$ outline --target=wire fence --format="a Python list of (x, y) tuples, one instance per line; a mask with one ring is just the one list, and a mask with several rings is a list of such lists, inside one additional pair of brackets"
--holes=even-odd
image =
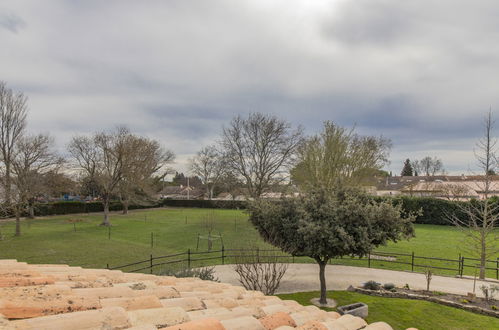
[[(162, 275), (170, 273), (172, 269), (187, 269), (207, 266), (233, 264), (245, 257), (250, 257), (254, 260), (260, 261), (271, 260), (278, 260), (284, 263), (314, 263), (312, 258), (291, 255), (276, 249), (226, 249), (222, 246), (220, 250), (202, 251), (193, 251), (189, 249), (184, 252), (174, 254), (159, 256), (150, 255), (149, 258), (123, 265), (115, 266), (108, 263), (106, 268), (114, 270), (121, 270), (127, 272), (141, 272)], [(354, 265), (363, 267), (420, 272), (431, 269), (436, 273), (463, 277), (466, 273), (475, 275), (479, 269), (479, 259), (459, 255), (456, 259), (441, 258), (415, 255), (414, 253), (396, 253), (375, 251), (362, 258), (338, 258), (330, 260), (330, 264), (341, 265)], [(499, 280), (499, 257), (495, 260), (486, 260), (487, 277)]]

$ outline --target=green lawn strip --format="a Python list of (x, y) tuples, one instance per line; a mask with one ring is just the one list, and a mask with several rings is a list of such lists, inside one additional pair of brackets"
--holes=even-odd
[[(447, 329), (451, 330), (462, 329), (499, 329), (499, 319), (473, 313), (459, 309), (425, 301), (394, 298), (387, 298), (364, 295), (359, 293), (344, 291), (335, 291), (333, 292), (328, 292), (328, 297), (336, 300), (339, 306), (360, 302), (367, 304), (369, 309), (369, 317), (365, 320), (369, 323), (383, 321), (389, 324), (395, 329), (405, 329), (410, 327), (414, 327), (420, 330)], [(281, 299), (294, 300), (303, 305), (310, 305), (310, 300), (319, 296), (319, 292), (301, 292), (303, 293), (285, 294), (278, 295)]]
[[(198, 234), (206, 237), (210, 228), (214, 234), (222, 233), (227, 257), (234, 253), (228, 250), (244, 247), (256, 246), (262, 249), (275, 249), (262, 241), (257, 232), (247, 220), (247, 214), (239, 210), (188, 208), (162, 208), (164, 209), (133, 210), (127, 215), (111, 213), (111, 240), (108, 239), (108, 228), (99, 226), (103, 214), (64, 215), (49, 217), (22, 222), (22, 237), (14, 237), (14, 222), (0, 223), (0, 229), (5, 239), (0, 242), (0, 258), (12, 258), (33, 263), (66, 263), (72, 265), (104, 268), (108, 263), (112, 267), (140, 260), (148, 259), (151, 254), (157, 256), (196, 250)], [(414, 252), (416, 256), (427, 256), (454, 259), (458, 258), (463, 235), (459, 230), (449, 226), (415, 225), (417, 236), (409, 241), (402, 241), (381, 247), (378, 251), (410, 254)], [(410, 265), (392, 263), (380, 260), (371, 260), (371, 267), (398, 270), (411, 270)], [(457, 264), (436, 262), (430, 260), (416, 259), (416, 263), (423, 262), (452, 268), (456, 270), (435, 270), (438, 274), (457, 275)], [(347, 258), (333, 260), (332, 263), (367, 267), (367, 260)], [(208, 244), (207, 240), (200, 240), (199, 250), (206, 251)], [(76, 233), (72, 223), (67, 223), (67, 219), (83, 219), (85, 221), (76, 223)], [(222, 259), (216, 259), (195, 264), (219, 264)], [(295, 262), (314, 262), (310, 258), (296, 257)], [(221, 249), (222, 241), (213, 241), (213, 250)], [(410, 257), (399, 257), (397, 261), (411, 263)], [(465, 274), (472, 275), (475, 270), (466, 267)], [(488, 277), (495, 277), (495, 271), (488, 271)], [(235, 260), (228, 257), (224, 260), (229, 263)], [(153, 233), (153, 246), (151, 249), (151, 233)], [(422, 271), (422, 268), (415, 267), (415, 271)], [(292, 262), (290, 258), (283, 260)]]

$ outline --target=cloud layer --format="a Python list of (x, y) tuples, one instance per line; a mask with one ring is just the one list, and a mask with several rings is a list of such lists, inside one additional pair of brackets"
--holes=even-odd
[(304, 126), (309, 134), (319, 130), (324, 120), (332, 120), (346, 126), (356, 125), (360, 133), (382, 135), (391, 138), (394, 145), (391, 168), (397, 174), (404, 158), (418, 158), (428, 155), (441, 157), (449, 172), (465, 172), (474, 165), (473, 146), (480, 134), (482, 118), (489, 108), (498, 109), (499, 35), (499, 4), (495, 1), (400, 1), (376, 0), (300, 1), (294, 0), (262, 1), (181, 1), (25, 1), (7, 0), (0, 3), (0, 80), (30, 96), (30, 130), (52, 132), (62, 149), (72, 135), (89, 133), (122, 124), (127, 125), (135, 132), (159, 139), (178, 155), (178, 168), (185, 169), (185, 160), (200, 148), (216, 139), (222, 126), (234, 115), (257, 111), (272, 113)]

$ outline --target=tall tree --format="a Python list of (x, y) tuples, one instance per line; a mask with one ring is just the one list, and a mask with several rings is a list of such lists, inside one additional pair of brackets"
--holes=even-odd
[(389, 241), (396, 241), (413, 236), (412, 222), (416, 219), (414, 215), (403, 215), (401, 205), (395, 206), (389, 201), (376, 202), (359, 190), (341, 187), (332, 191), (319, 188), (303, 195), (299, 198), (284, 198), (278, 203), (263, 200), (259, 200), (250, 204), (249, 209), (251, 221), (265, 241), (295, 256), (307, 256), (312, 258), (319, 264), (319, 277), (321, 290), (320, 303), (326, 304), (326, 288), (325, 271), (328, 261), (332, 258), (346, 256), (363, 257), (380, 245), (384, 245)]
[(69, 152), (75, 160), (78, 167), (84, 174), (96, 182), (99, 187), (104, 208), (104, 218), (101, 225), (110, 226), (109, 215), (109, 206), (112, 195), (118, 193), (118, 186), (124, 175), (124, 161), (128, 151), (127, 144), (130, 134), (129, 130), (123, 127), (119, 127), (114, 131), (109, 133), (105, 132), (95, 134), (91, 137), (79, 136), (73, 138), (68, 147)]
[(444, 171), (443, 163), (439, 158), (435, 157), (426, 156), (420, 160), (417, 160), (413, 162), (413, 166), (414, 170), (418, 172), (421, 176), (421, 174), (428, 176), (434, 176), (439, 173), (443, 173)]
[(483, 191), (483, 200), (472, 201), (465, 204), (458, 204), (460, 211), (466, 215), (465, 217), (459, 217), (453, 214), (449, 215), (449, 220), (465, 233), (465, 240), (462, 246), (465, 251), (477, 257), (480, 261), (480, 271), (479, 276), (481, 280), (485, 278), (487, 259), (499, 253), (499, 233), (496, 228), (499, 224), (499, 205), (491, 200), (491, 193), (492, 173), (496, 171), (498, 166), (497, 159), (497, 140), (492, 136), (494, 125), (491, 111), (485, 116), (484, 125), (484, 135), (478, 142), (476, 146), (475, 155), (478, 165), (482, 173), (482, 179), (477, 190)]
[(209, 199), (212, 199), (215, 186), (219, 183), (226, 170), (225, 158), (217, 149), (215, 145), (213, 145), (202, 148), (190, 161), (190, 166), (191, 172), (199, 177), (206, 189), (206, 194)]
[(388, 161), (388, 154), (391, 146), (390, 141), (382, 137), (360, 136), (353, 131), (339, 126), (332, 122), (326, 121), (322, 133), (304, 140), (298, 149), (296, 166), (291, 171), (292, 181), (302, 186), (310, 188), (322, 187), (329, 189), (339, 185), (358, 185), (376, 174)]
[(409, 159), (406, 159), (404, 163), (404, 164), (403, 168), (401, 172), (401, 176), (413, 176), (413, 168), (411, 163)]
[(127, 214), (129, 205), (132, 200), (138, 196), (149, 197), (155, 192), (156, 182), (163, 180), (170, 170), (165, 166), (174, 160), (175, 156), (173, 152), (162, 147), (158, 141), (130, 134), (127, 138), (123, 159), (122, 172), (122, 179), (119, 183), (118, 188), (120, 199), (123, 205), (123, 214)]
[(221, 145), (227, 164), (227, 169), (243, 179), (250, 196), (257, 199), (271, 184), (285, 180), (287, 171), (292, 162), (298, 146), (302, 139), (302, 128), (293, 129), (289, 123), (274, 116), (260, 113), (252, 113), (246, 118), (239, 116), (234, 117), (228, 127), (223, 128)]
[(0, 81), (0, 153), (4, 168), (4, 177), (2, 181), (4, 189), (6, 203), (10, 204), (11, 200), (12, 172), (12, 162), (14, 155), (14, 151), (16, 144), (22, 137), (25, 131), (26, 126), (27, 106), (27, 97), (21, 92), (15, 92), (7, 87), (5, 82)]
[(55, 150), (53, 140), (47, 135), (41, 134), (39, 135), (22, 137), (16, 143), (12, 160), (12, 188), (11, 203), (16, 219), (16, 236), (21, 235), (20, 218), (22, 212), (27, 209), (31, 218), (34, 216), (34, 199), (46, 191), (44, 176), (51, 172), (56, 170), (63, 164), (64, 160), (59, 156)]

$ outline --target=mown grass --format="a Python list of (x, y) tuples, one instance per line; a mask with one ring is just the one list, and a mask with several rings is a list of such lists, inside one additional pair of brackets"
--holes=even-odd
[[(353, 292), (341, 291), (335, 291), (333, 292), (328, 292), (328, 297), (336, 300), (339, 306), (360, 302), (367, 303), (369, 310), (369, 317), (365, 320), (369, 323), (381, 321), (388, 323), (395, 329), (406, 329), (412, 327), (422, 330), (447, 329), (451, 330), (478, 329), (499, 329), (499, 319), (492, 317), (485, 316), (438, 304), (424, 301), (395, 298), (388, 298), (369, 296)], [(310, 305), (310, 300), (319, 296), (319, 292), (301, 292), (303, 293), (285, 294), (278, 295), (280, 298), (294, 300), (304, 305)]]
[[(206, 236), (211, 228), (213, 234), (222, 234), (225, 248), (230, 249), (246, 247), (273, 248), (262, 241), (257, 232), (247, 220), (247, 216), (243, 211), (233, 210), (182, 208), (165, 208), (132, 211), (127, 215), (112, 213), (111, 239), (108, 239), (109, 228), (99, 226), (103, 214), (63, 215), (22, 221), (22, 237), (14, 237), (14, 222), (0, 222), (0, 231), (4, 238), (0, 243), (0, 258), (12, 258), (33, 263), (63, 263), (88, 267), (104, 268), (108, 263), (111, 267), (149, 258), (151, 254), (155, 256), (191, 251), (196, 252), (198, 234)], [(416, 256), (427, 256), (452, 259), (457, 259), (461, 250), (464, 235), (455, 228), (447, 226), (416, 225), (416, 237), (410, 240), (389, 244), (385, 247), (380, 247), (378, 251), (410, 254), (414, 252)], [(371, 266), (388, 269), (411, 270), (411, 265), (399, 264), (377, 260), (371, 260)], [(350, 265), (367, 266), (367, 260), (345, 258), (332, 262)], [(445, 266), (456, 270), (438, 272), (456, 276), (458, 265), (451, 262), (445, 263), (439, 262), (438, 266)], [(199, 250), (203, 251), (207, 250), (207, 240), (200, 240)], [(411, 262), (411, 257), (396, 256), (399, 262)], [(213, 242), (213, 249), (218, 250), (222, 247), (222, 240)], [(72, 223), (66, 221), (74, 218), (84, 220), (76, 224), (76, 232)], [(313, 262), (307, 258), (296, 258), (295, 262)], [(433, 261), (416, 258), (415, 263), (429, 263)], [(473, 268), (466, 268), (464, 273), (473, 274)], [(488, 271), (488, 277), (495, 277), (495, 271)], [(214, 259), (207, 263), (219, 263), (221, 259)], [(151, 233), (153, 233), (153, 245), (151, 248)], [(414, 267), (416, 271), (423, 268)], [(232, 254), (228, 250), (225, 255)], [(226, 262), (232, 261), (227, 257)]]

